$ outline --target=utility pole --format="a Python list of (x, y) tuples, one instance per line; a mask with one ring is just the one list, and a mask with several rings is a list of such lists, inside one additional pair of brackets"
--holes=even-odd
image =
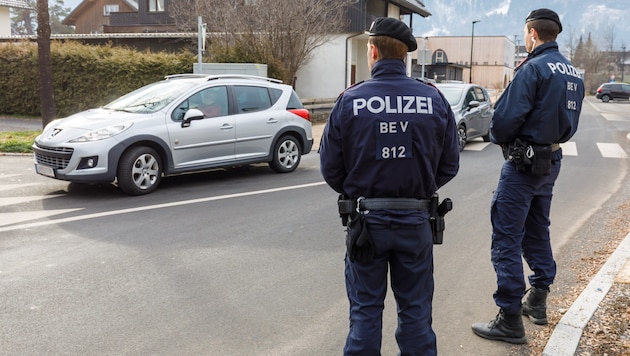
[(428, 41), (428, 37), (424, 37), (423, 39), (422, 50), (422, 63), (421, 67), (422, 73), (421, 77), (424, 78), (425, 78), (425, 72), (426, 54), (426, 42)]
[(477, 23), (481, 21), (479, 20), (474, 20), (473, 22), (472, 20), (472, 25), (471, 44), (470, 65), (469, 82), (472, 83), (472, 79), (473, 61), (473, 53), (474, 35), (474, 31), (475, 23)]

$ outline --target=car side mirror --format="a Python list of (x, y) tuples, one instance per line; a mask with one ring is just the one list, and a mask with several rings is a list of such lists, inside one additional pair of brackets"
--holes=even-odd
[(479, 107), (480, 106), (480, 102), (475, 100), (468, 102), (468, 110), (472, 109), (473, 108)]
[(191, 121), (195, 120), (199, 120), (204, 118), (204, 115), (202, 111), (198, 109), (190, 109), (185, 113), (181, 126), (182, 128), (189, 127), (191, 123)]

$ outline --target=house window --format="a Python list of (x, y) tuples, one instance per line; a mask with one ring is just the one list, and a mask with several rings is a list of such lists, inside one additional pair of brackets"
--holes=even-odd
[(118, 12), (119, 10), (119, 5), (117, 4), (110, 4), (108, 5), (104, 5), (104, 16), (108, 16), (113, 12)]
[(161, 12), (165, 11), (164, 6), (164, 0), (148, 0), (149, 2), (149, 12)]
[(443, 50), (437, 50), (435, 54), (435, 62), (438, 63), (444, 63), (445, 54)]

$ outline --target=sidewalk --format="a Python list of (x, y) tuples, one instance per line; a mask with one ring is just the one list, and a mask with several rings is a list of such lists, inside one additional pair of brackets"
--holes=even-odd
[(40, 119), (11, 118), (4, 117), (0, 117), (0, 132), (12, 131), (33, 130), (42, 130), (42, 120)]
[(630, 294), (630, 232), (621, 242), (614, 252), (608, 257), (607, 261), (563, 316), (556, 326), (543, 352), (543, 356), (564, 356), (574, 355), (577, 349), (585, 327), (605, 299), (612, 297), (607, 293), (617, 284)]

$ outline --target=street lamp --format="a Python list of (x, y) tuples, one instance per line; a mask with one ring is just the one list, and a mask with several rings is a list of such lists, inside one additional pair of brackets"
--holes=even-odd
[(621, 81), (624, 82), (624, 76), (625, 58), (625, 53), (626, 47), (624, 46), (622, 46), (623, 54), (622, 56), (621, 71), (622, 76)]
[(481, 21), (479, 20), (474, 20), (473, 22), (472, 20), (472, 25), (471, 44), (470, 65), (470, 71), (469, 82), (472, 83), (472, 78), (473, 60), (473, 51), (474, 35), (474, 31), (475, 23), (477, 23)]

